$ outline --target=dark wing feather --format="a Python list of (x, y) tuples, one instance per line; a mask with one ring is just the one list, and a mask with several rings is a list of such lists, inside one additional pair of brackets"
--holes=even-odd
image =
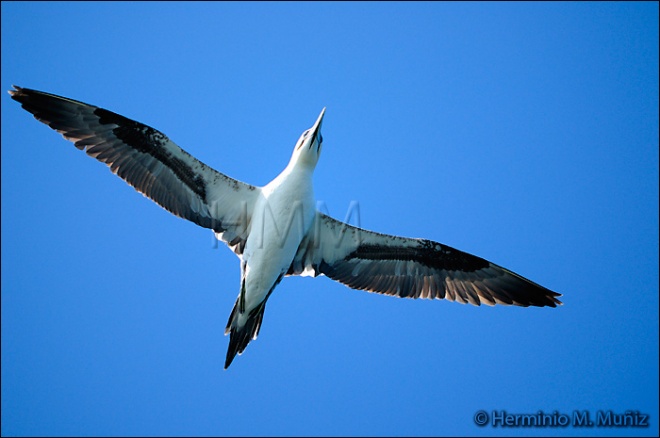
[(495, 305), (500, 304), (523, 306), (546, 306), (555, 307), (562, 303), (556, 298), (560, 295), (513, 272), (481, 258), (430, 240), (406, 238), (376, 233), (349, 225), (317, 212), (314, 225), (301, 245), (287, 275), (317, 275), (323, 274), (352, 288), (401, 297), (414, 298), (446, 299), (463, 303)]
[(173, 214), (215, 231), (236, 253), (241, 254), (245, 243), (247, 226), (259, 189), (231, 178), (215, 170), (196, 159), (179, 147), (160, 131), (102, 108), (63, 97), (21, 87), (14, 86), (15, 90), (9, 90), (10, 95), (38, 120), (59, 132), (79, 149), (108, 166), (110, 170), (136, 189)]

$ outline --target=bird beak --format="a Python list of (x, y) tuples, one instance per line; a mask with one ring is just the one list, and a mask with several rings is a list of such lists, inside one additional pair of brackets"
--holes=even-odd
[(319, 129), (321, 125), (324, 115), (326, 108), (324, 107), (321, 112), (314, 126), (315, 129)]
[(321, 127), (324, 115), (326, 108), (323, 108), (317, 120), (313, 126), (312, 128), (313, 136), (310, 145), (313, 144), (320, 132)]

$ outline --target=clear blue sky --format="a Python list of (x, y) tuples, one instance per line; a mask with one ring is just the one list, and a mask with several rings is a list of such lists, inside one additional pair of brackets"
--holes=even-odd
[[(315, 193), (335, 217), (343, 218), (352, 201), (359, 202), (361, 226), (378, 231), (432, 239), (489, 259), (565, 295), (563, 308), (476, 307), (443, 301), (406, 300), (351, 290), (326, 278), (289, 278), (282, 282), (269, 302), (260, 336), (226, 372), (222, 370), (228, 339), (222, 334), (239, 287), (239, 260), (223, 245), (215, 247), (211, 232), (167, 213), (29, 115), (2, 93), (2, 435), (47, 435), (658, 435), (658, 3), (58, 3), (2, 2), (2, 90), (18, 84), (99, 105), (162, 130), (187, 151), (226, 174), (252, 184), (265, 184), (285, 167), (296, 140), (326, 106), (323, 153), (315, 175)], [(652, 416), (649, 429), (579, 428), (477, 428), (472, 417), (481, 410), (525, 414), (635, 410)]]

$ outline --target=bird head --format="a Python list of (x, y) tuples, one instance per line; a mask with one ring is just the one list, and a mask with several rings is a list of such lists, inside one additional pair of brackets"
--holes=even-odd
[(323, 139), (321, 133), (321, 127), (325, 111), (324, 107), (313, 126), (302, 133), (295, 146), (292, 157), (292, 164), (298, 166), (302, 165), (310, 167), (313, 169), (317, 163), (321, 152)]

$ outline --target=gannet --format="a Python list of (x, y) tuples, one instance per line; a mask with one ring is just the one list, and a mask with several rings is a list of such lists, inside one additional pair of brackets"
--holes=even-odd
[(484, 259), (431, 240), (388, 235), (362, 229), (334, 219), (316, 209), (312, 178), (323, 144), (321, 131), (325, 107), (311, 128), (304, 131), (296, 143), (289, 163), (277, 177), (261, 188), (229, 177), (204, 164), (183, 150), (158, 130), (102, 108), (64, 97), (15, 86), (10, 95), (38, 120), (61, 134), (90, 156), (105, 164), (116, 174), (139, 192), (173, 214), (211, 230), (239, 257), (241, 274), (239, 293), (224, 332), (230, 336), (224, 368), (228, 368), (237, 354), (241, 355), (252, 340), (259, 335), (267, 300), (284, 277), (295, 275), (318, 277), (324, 275), (351, 288), (406, 298), (444, 299), (476, 305), (556, 306), (563, 304), (557, 298), (561, 295)]

